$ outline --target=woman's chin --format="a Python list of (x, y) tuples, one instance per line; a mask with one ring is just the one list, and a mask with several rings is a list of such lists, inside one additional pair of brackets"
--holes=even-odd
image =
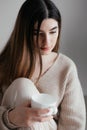
[(41, 55), (47, 55), (51, 53), (53, 51), (51, 49), (47, 50), (43, 49), (39, 50), (41, 51)]
[(41, 51), (41, 55), (47, 55), (51, 53), (51, 51)]

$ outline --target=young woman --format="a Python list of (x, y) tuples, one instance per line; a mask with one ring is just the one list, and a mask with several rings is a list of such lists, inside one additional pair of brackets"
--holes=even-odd
[[(74, 63), (71, 59), (64, 55), (58, 52), (59, 47), (59, 43), (61, 28), (61, 16), (59, 11), (53, 2), (49, 0), (26, 0), (20, 9), (18, 15), (14, 28), (10, 37), (4, 49), (0, 55), (0, 97), (1, 101), (0, 112), (0, 129), (3, 130), (19, 129), (34, 130), (85, 130), (86, 115), (83, 94), (76, 67)], [(33, 94), (38, 93), (47, 93), (56, 97), (57, 99), (57, 104), (58, 112), (55, 116), (40, 116), (49, 112), (49, 109), (35, 109), (31, 108), (31, 103), (30, 99), (24, 101), (22, 97), (26, 97), (26, 93), (32, 96)], [(35, 87), (30, 87), (33, 82)]]

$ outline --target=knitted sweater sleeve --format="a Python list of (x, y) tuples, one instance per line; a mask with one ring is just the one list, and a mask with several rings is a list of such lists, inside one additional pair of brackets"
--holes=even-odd
[(7, 110), (4, 106), (0, 106), (0, 130), (11, 130), (7, 128), (4, 123), (2, 119), (2, 117), (3, 113)]
[[(7, 107), (2, 105), (2, 103), (0, 103), (1, 107), (0, 105), (0, 130), (11, 130), (12, 129), (16, 130), (17, 127), (10, 123), (8, 119), (8, 113), (10, 109), (11, 111), (11, 108), (7, 108)], [(2, 97), (0, 97), (0, 101), (2, 101)]]
[(85, 104), (82, 90), (80, 82), (78, 77), (77, 70), (75, 65), (71, 65), (73, 66), (71, 67), (69, 73), (67, 75), (66, 80), (64, 84), (65, 89), (65, 93), (60, 107), (60, 114), (58, 124), (58, 130), (85, 130), (86, 120), (86, 115)]

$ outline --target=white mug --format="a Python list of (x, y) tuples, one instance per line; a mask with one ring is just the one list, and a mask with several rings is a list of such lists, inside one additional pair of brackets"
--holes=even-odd
[(36, 94), (31, 97), (31, 107), (34, 108), (39, 108), (43, 109), (44, 108), (48, 108), (50, 110), (47, 114), (43, 114), (42, 116), (55, 115), (57, 112), (57, 105), (56, 107), (57, 102), (56, 98), (51, 95), (43, 93), (38, 93), (40, 94)]

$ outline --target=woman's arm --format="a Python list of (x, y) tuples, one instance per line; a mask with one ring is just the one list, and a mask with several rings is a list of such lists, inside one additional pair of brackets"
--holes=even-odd
[(0, 130), (10, 130), (5, 124), (3, 120), (3, 115), (7, 110), (7, 108), (3, 106), (0, 106)]
[[(4, 106), (0, 106), (0, 126), (0, 130), (9, 130), (6, 126), (3, 121), (3, 115), (7, 110), (8, 109)], [(0, 92), (0, 105), (1, 105), (2, 98), (2, 94)]]
[(71, 68), (70, 73), (68, 75), (66, 80), (67, 80), (65, 92), (63, 100), (61, 104), (60, 117), (59, 116), (58, 126), (58, 130), (85, 130), (86, 120), (86, 115), (85, 104), (82, 90), (80, 82), (78, 76), (77, 71), (75, 66), (73, 65)]
[[(3, 115), (4, 122), (7, 126), (9, 128), (13, 129), (15, 126), (16, 128), (23, 127), (33, 127), (31, 126), (35, 123), (33, 122), (42, 122), (47, 121), (53, 118), (53, 116), (50, 116), (46, 117), (48, 116), (44, 117), (40, 115), (45, 114), (49, 112), (49, 109), (35, 109), (31, 108), (31, 104), (30, 99), (29, 97), (35, 93), (37, 93), (38, 92), (35, 86), (29, 87), (31, 86), (30, 82), (31, 84), (30, 80), (29, 80), (25, 78), (20, 79), (20, 78), (12, 82), (12, 83), (5, 92), (3, 96), (2, 102), (1, 105), (4, 106), (5, 106), (10, 109), (10, 108), (14, 108), (9, 111), (6, 111)], [(28, 84), (25, 84), (26, 83)]]

